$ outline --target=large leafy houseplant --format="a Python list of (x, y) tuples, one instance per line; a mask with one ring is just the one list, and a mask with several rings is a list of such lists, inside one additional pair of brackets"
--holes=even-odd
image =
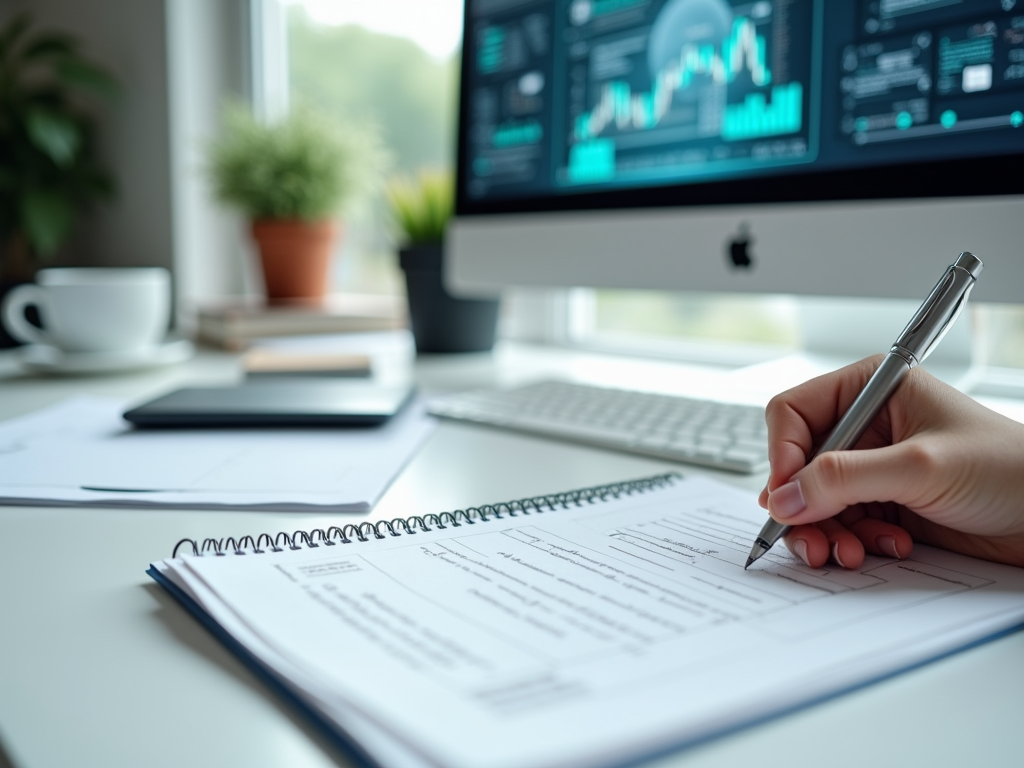
[(57, 32), (36, 31), (28, 14), (16, 15), (0, 32), (0, 272), (12, 279), (27, 279), (39, 262), (52, 256), (69, 237), (81, 212), (98, 200), (112, 195), (114, 181), (97, 156), (95, 122), (90, 112), (90, 99), (112, 97), (116, 92), (116, 81), (107, 71), (82, 55), (79, 42), (72, 36)]
[(383, 157), (373, 128), (344, 128), (305, 106), (296, 107), (283, 119), (273, 122), (261, 122), (246, 108), (236, 103), (225, 108), (223, 133), (210, 146), (210, 173), (217, 198), (248, 216), (259, 250), (269, 300), (319, 299), (326, 293), (330, 254), (339, 229), (334, 219), (344, 204), (369, 187)]

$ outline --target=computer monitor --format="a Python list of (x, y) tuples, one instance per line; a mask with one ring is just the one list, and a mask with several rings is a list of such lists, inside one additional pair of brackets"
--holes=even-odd
[(986, 263), (972, 300), (1024, 303), (1024, 2), (1017, 0), (466, 0), (459, 128), (456, 215), (447, 242), (446, 277), (453, 290), (472, 293), (511, 286), (576, 286), (921, 299), (960, 251), (971, 250)]

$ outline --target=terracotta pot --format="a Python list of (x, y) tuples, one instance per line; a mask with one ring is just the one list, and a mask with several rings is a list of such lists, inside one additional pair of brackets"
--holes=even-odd
[(322, 300), (328, 291), (330, 260), (335, 239), (340, 229), (334, 221), (258, 220), (252, 223), (252, 234), (259, 251), (268, 301), (297, 299)]

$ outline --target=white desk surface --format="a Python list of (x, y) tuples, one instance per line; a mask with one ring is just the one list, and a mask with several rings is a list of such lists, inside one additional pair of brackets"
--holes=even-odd
[[(298, 714), (282, 703), (144, 573), (149, 562), (167, 557), (177, 539), (299, 529), (324, 524), (323, 516), (309, 514), (0, 507), (0, 742), (18, 768), (85, 766), (147, 768), (191, 766), (283, 766), (307, 768), (348, 764)], [(1021, 766), (1021, 724), (1024, 713), (1024, 632), (1019, 632), (865, 689), (666, 758), (657, 767), (901, 765), (954, 766)], [(406, 516), (644, 476), (670, 469), (694, 470), (664, 462), (465, 425), (444, 423), (393, 484), (369, 518)], [(428, 358), (417, 363), (416, 376), (423, 387), (439, 390), (514, 383), (553, 373), (614, 384), (658, 385), (677, 392), (728, 394), (736, 378), (722, 370), (504, 345), (493, 354)], [(21, 373), (10, 351), (0, 353), (0, 420), (35, 410), (81, 391), (140, 400), (184, 383), (229, 381), (239, 375), (235, 357), (205, 352), (189, 363), (169, 369), (80, 378), (36, 377)], [(714, 474), (757, 493), (766, 478)]]

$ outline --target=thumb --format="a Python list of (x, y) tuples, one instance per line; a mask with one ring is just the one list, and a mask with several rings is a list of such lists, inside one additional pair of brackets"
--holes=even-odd
[(805, 524), (819, 521), (833, 516), (854, 504), (881, 501), (889, 501), (906, 504), (916, 484), (929, 482), (924, 472), (914, 472), (915, 463), (908, 455), (906, 443), (874, 449), (833, 451), (820, 454), (791, 478), (789, 482), (771, 492), (768, 498), (768, 511), (773, 518), (789, 525)]

